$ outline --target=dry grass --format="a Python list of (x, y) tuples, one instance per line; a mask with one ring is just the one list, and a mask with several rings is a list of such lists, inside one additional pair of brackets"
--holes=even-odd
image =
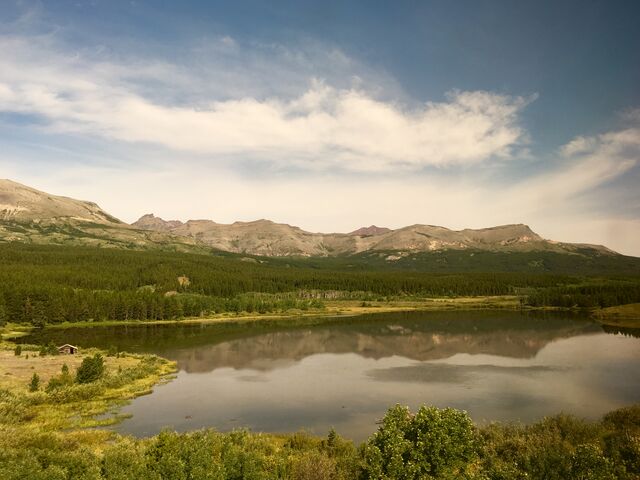
[[(64, 364), (68, 366), (71, 373), (75, 372), (82, 362), (83, 358), (99, 351), (92, 349), (73, 355), (39, 356), (38, 351), (24, 350), (19, 357), (14, 354), (13, 345), (9, 345), (0, 350), (0, 387), (14, 391), (22, 389), (26, 392), (33, 373), (37, 373), (40, 378), (41, 385), (45, 385), (53, 377), (59, 375)], [(138, 365), (141, 360), (130, 356), (125, 356), (120, 358), (112, 357), (105, 357), (105, 363), (107, 371), (116, 371), (120, 367), (124, 369)]]
[[(99, 381), (81, 385), (75, 384), (63, 386), (51, 392), (45, 392), (44, 388), (52, 377), (59, 376), (63, 365), (67, 365), (72, 376), (85, 357), (101, 351), (94, 349), (83, 350), (81, 354), (71, 355), (40, 356), (33, 346), (26, 346), (20, 357), (14, 354), (15, 345), (0, 342), (0, 434), (14, 431), (53, 432), (63, 430), (77, 430), (116, 423), (122, 418), (117, 415), (117, 410), (129, 400), (143, 394), (150, 393), (155, 385), (169, 380), (176, 367), (174, 362), (150, 355), (121, 354), (117, 357), (105, 357), (105, 375)], [(40, 389), (34, 393), (29, 391), (30, 380), (35, 372), (40, 378)], [(106, 413), (112, 413), (104, 417), (99, 417)]]

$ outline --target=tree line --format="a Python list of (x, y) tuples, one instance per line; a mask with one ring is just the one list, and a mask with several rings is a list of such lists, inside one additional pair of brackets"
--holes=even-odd
[(636, 280), (611, 280), (606, 283), (586, 285), (579, 285), (551, 287), (539, 290), (527, 297), (527, 304), (533, 306), (553, 306), (567, 308), (604, 308), (613, 306), (640, 302), (640, 281)]
[(165, 320), (227, 312), (253, 312), (262, 313), (322, 307), (322, 298), (342, 297), (372, 299), (413, 296), (439, 297), (443, 296), (522, 295), (525, 303), (534, 306), (552, 305), (589, 307), (640, 301), (640, 283), (636, 277), (590, 280), (592, 285), (584, 286), (584, 278), (565, 275), (497, 272), (487, 273), (438, 273), (368, 269), (349, 270), (349, 266), (324, 268), (317, 262), (306, 263), (299, 259), (288, 263), (286, 259), (259, 259), (230, 255), (208, 255), (158, 251), (130, 251), (104, 248), (28, 245), (12, 243), (0, 245), (0, 323), (11, 321), (41, 326), (52, 323), (111, 320)]

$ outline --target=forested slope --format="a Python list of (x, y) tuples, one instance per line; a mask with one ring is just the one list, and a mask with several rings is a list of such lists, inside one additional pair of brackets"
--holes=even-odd
[(92, 320), (150, 320), (173, 319), (224, 312), (268, 312), (321, 307), (325, 298), (387, 299), (391, 298), (493, 295), (521, 295), (523, 304), (571, 307), (607, 306), (640, 301), (640, 282), (637, 276), (587, 277), (541, 273), (487, 272), (465, 273), (424, 272), (346, 264), (250, 258), (228, 254), (218, 256), (154, 251), (133, 251), (93, 248), (8, 244), (0, 246), (0, 321), (29, 322), (35, 325)]

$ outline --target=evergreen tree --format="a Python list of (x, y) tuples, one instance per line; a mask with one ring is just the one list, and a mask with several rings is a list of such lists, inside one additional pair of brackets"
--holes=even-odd
[(37, 373), (33, 373), (29, 386), (29, 391), (31, 392), (35, 392), (39, 390), (40, 384), (40, 379)]
[(3, 297), (0, 292), (0, 327), (1, 327), (5, 326), (8, 321), (8, 313), (7, 308), (5, 304), (4, 297)]
[(82, 362), (76, 373), (76, 382), (82, 384), (94, 382), (103, 376), (105, 368), (103, 357), (99, 354), (96, 354), (92, 357), (85, 357)]

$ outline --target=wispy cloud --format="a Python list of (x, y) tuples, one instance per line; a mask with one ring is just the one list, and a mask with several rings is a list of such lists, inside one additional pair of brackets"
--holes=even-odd
[(640, 127), (636, 122), (625, 128), (590, 137), (579, 136), (558, 149), (561, 160), (546, 172), (517, 183), (513, 188), (517, 189), (519, 197), (526, 205), (537, 205), (538, 210), (545, 210), (549, 204), (565, 204), (564, 212), (570, 208), (569, 202), (576, 202), (576, 196), (586, 193), (615, 179), (637, 166), (640, 162)]
[[(150, 82), (162, 90), (158, 84), (190, 83), (178, 66), (165, 63), (121, 64), (58, 51), (47, 41), (36, 46), (25, 38), (4, 36), (0, 41), (0, 111), (36, 115), (48, 132), (99, 136), (126, 142), (144, 142), (212, 158), (229, 157), (249, 159), (283, 168), (292, 167), (315, 170), (334, 169), (361, 171), (415, 170), (430, 166), (471, 165), (497, 158), (508, 159), (528, 140), (519, 123), (519, 113), (531, 99), (478, 91), (469, 92), (451, 91), (445, 101), (407, 106), (378, 98), (362, 87), (340, 88), (312, 78), (307, 89), (293, 98), (243, 96), (206, 102), (202, 97), (197, 104), (178, 104), (144, 96), (144, 84)], [(237, 50), (235, 42), (223, 37), (220, 45)], [(190, 82), (196, 85), (202, 81), (196, 76)]]

